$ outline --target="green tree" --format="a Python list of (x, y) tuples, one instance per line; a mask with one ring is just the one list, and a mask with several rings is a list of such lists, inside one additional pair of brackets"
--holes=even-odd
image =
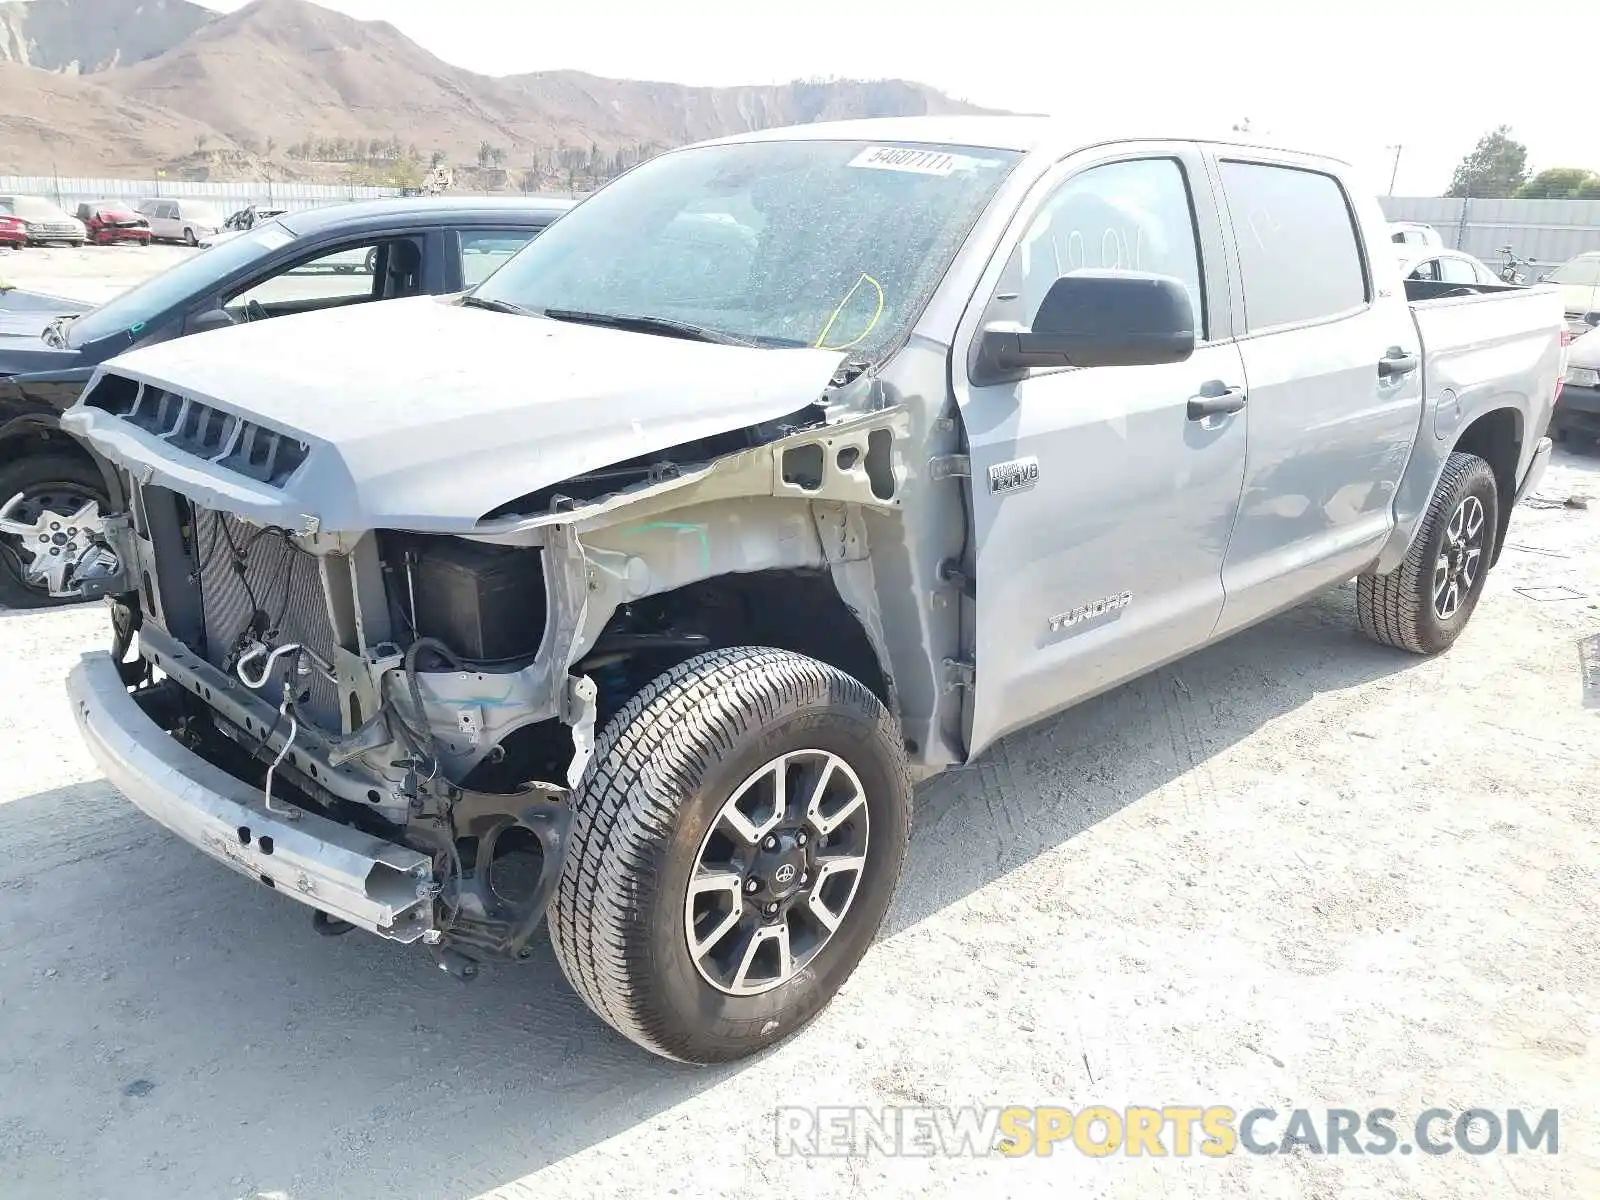
[(1527, 147), (1512, 138), (1510, 128), (1503, 124), (1481, 138), (1472, 152), (1462, 159), (1454, 173), (1451, 185), (1445, 195), (1453, 197), (1505, 198), (1512, 196), (1527, 179)]
[(1541, 171), (1517, 189), (1516, 196), (1520, 198), (1575, 198), (1584, 184), (1595, 178), (1593, 173), (1583, 168), (1557, 167)]
[(429, 168), (436, 168), (443, 165), (447, 158), (447, 154), (445, 150), (441, 149), (436, 149), (430, 154), (429, 161)]
[(1600, 174), (1592, 176), (1579, 187), (1576, 198), (1583, 199), (1593, 199), (1600, 200)]
[(477, 162), (480, 167), (487, 167), (492, 157), (495, 148), (487, 141), (481, 142), (477, 152)]

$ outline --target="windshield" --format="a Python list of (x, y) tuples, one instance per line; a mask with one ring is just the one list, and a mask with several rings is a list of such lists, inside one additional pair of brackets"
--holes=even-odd
[(476, 297), (541, 313), (551, 310), (615, 317), (646, 317), (682, 323), (764, 346), (822, 346), (872, 359), (897, 344), (920, 312), (970, 227), (1020, 155), (1014, 152), (960, 147), (884, 146), (863, 142), (794, 140), (706, 146), (662, 155), (619, 178), (552, 225), (473, 292)]
[(1547, 278), (1547, 282), (1574, 285), (1600, 285), (1600, 257), (1574, 259), (1551, 273)]
[(221, 280), (293, 241), (295, 235), (282, 225), (274, 221), (187, 258), (75, 320), (68, 332), (68, 344), (75, 347), (140, 326), (190, 297), (204, 293)]

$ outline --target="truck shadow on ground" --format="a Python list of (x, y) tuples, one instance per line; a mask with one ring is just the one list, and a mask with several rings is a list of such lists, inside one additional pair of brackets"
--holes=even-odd
[[(751, 1065), (697, 1071), (656, 1060), (608, 1030), (575, 999), (543, 939), (527, 967), (490, 970), (469, 987), (444, 976), (427, 957), (360, 936), (317, 938), (306, 912), (183, 847), (98, 782), (47, 791), (0, 807), (0, 1059), (12, 1080), (49, 1080), (0, 1098), (0, 1165), (29, 1194), (208, 1195), (467, 1196), (520, 1177), (662, 1113)], [(919, 791), (918, 830), (885, 938), (907, 928), (1176, 779), (1312, 697), (1401, 671), (1415, 659), (1366, 643), (1357, 630), (1348, 586), (1009, 739), (972, 767), (938, 778)], [(871, 987), (871, 958), (853, 986)]]

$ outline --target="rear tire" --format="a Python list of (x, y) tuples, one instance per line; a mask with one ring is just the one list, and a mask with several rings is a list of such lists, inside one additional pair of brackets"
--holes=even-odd
[(1497, 482), (1487, 462), (1472, 454), (1453, 452), (1448, 458), (1428, 508), (1402, 564), (1390, 573), (1365, 573), (1357, 579), (1357, 610), (1362, 630), (1375, 641), (1417, 654), (1432, 655), (1447, 649), (1463, 631), (1481, 595), (1498, 536), (1499, 499)]
[[(911, 786), (896, 722), (867, 687), (825, 663), (773, 648), (741, 647), (702, 654), (659, 676), (608, 722), (577, 792), (571, 841), (548, 922), (556, 956), (575, 991), (596, 1014), (631, 1040), (661, 1056), (702, 1065), (742, 1058), (787, 1037), (819, 1013), (857, 966), (881, 925), (902, 870), (911, 821)], [(755, 782), (768, 787), (737, 825), (728, 818)], [(788, 805), (771, 804), (770, 825), (761, 805), (774, 799), (781, 776)], [(732, 878), (731, 886), (707, 890), (701, 884)], [(826, 932), (818, 910), (836, 919)], [(731, 961), (732, 976), (712, 982)], [(703, 898), (727, 908), (700, 909)]]
[(191, 247), (196, 247), (198, 244), (198, 238), (192, 228), (185, 228), (183, 238), (184, 242)]

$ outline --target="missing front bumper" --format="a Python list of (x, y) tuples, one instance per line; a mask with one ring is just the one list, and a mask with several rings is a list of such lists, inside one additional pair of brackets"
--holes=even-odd
[(305, 811), (293, 820), (266, 809), (262, 793), (186, 749), (156, 725), (127, 692), (111, 654), (96, 652), (84, 655), (69, 677), (68, 692), (81, 735), (109, 780), (141, 811), (185, 840), (240, 873), (282, 891), (299, 902), (391, 940), (410, 944), (435, 929), (432, 897), (437, 894), (431, 861), (421, 853)]

